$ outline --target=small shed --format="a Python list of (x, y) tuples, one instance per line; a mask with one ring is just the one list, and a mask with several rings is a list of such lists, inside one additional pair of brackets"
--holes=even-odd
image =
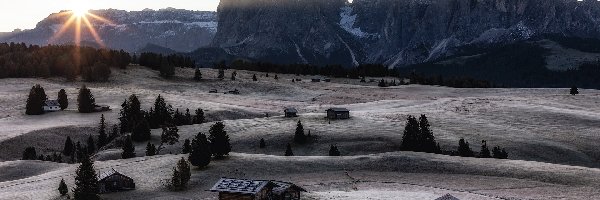
[(94, 105), (94, 110), (95, 112), (99, 112), (110, 111), (110, 106), (106, 105)]
[(285, 117), (297, 117), (297, 113), (298, 113), (297, 109), (296, 109), (292, 107), (288, 107), (290, 108), (286, 108), (284, 109)]
[(255, 180), (225, 178), (221, 178), (210, 190), (210, 191), (219, 193), (219, 199), (222, 200), (293, 200), (299, 200), (301, 196), (301, 192), (306, 192), (306, 190), (291, 183), (279, 181)]
[(345, 108), (331, 108), (327, 110), (326, 109), (327, 114), (327, 118), (330, 119), (334, 120), (337, 119), (349, 119), (350, 117), (349, 110)]
[(269, 199), (271, 190), (268, 186), (270, 181), (254, 180), (239, 179), (225, 178), (221, 178), (210, 190), (210, 191), (219, 193), (219, 198), (217, 199), (224, 200), (264, 200)]
[(98, 183), (99, 193), (106, 193), (117, 192), (121, 191), (134, 190), (135, 188), (135, 184), (133, 179), (120, 173), (113, 169), (112, 170), (105, 172), (101, 173), (98, 177)]
[(43, 108), (44, 112), (52, 112), (59, 111), (61, 110), (60, 103), (59, 104), (58, 100), (46, 100), (44, 103)]

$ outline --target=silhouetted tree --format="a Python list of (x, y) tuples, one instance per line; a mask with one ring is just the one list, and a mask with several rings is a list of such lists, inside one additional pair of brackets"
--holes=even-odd
[(74, 154), (74, 144), (70, 137), (71, 136), (67, 136), (67, 139), (66, 139), (62, 153), (67, 156), (72, 154), (73, 152)]
[(37, 152), (36, 154), (36, 149), (33, 147), (27, 147), (24, 151), (23, 153), (22, 160), (34, 160), (38, 159)]
[(139, 142), (147, 141), (150, 140), (151, 136), (151, 131), (150, 127), (148, 123), (144, 118), (143, 120), (142, 118), (141, 123), (137, 124), (132, 132), (131, 137), (134, 141)]
[(88, 138), (87, 143), (87, 151), (88, 155), (93, 155), (95, 153), (96, 149), (95, 144), (96, 146), (95, 140), (94, 142), (93, 136), (90, 135)]
[(68, 187), (65, 182), (62, 178), (59, 184), (58, 190), (61, 195), (61, 196), (65, 196), (68, 192)]
[(202, 79), (202, 74), (199, 68), (197, 68), (195, 69), (194, 80), (197, 81), (201, 81)]
[(237, 71), (233, 71), (231, 74), (231, 80), (234, 81), (236, 80), (237, 75)]
[(302, 124), (301, 121), (298, 121), (294, 137), (294, 141), (297, 143), (302, 144), (306, 143), (307, 138), (306, 137), (305, 132), (304, 134), (304, 129)]
[(262, 137), (259, 143), (259, 148), (265, 148), (266, 146), (266, 145), (265, 141)]
[(202, 168), (210, 164), (211, 160), (212, 153), (211, 151), (210, 144), (207, 139), (206, 135), (202, 134), (203, 133), (198, 133), (192, 141), (191, 150), (191, 151), (188, 158), (192, 165)]
[(109, 139), (108, 136), (106, 129), (105, 117), (102, 113), (99, 126), (99, 132), (97, 144), (98, 149), (99, 149), (103, 147), (108, 144)]
[(26, 114), (29, 115), (40, 115), (44, 113), (43, 107), (47, 98), (47, 97), (43, 88), (38, 84), (38, 85), (33, 86), (29, 94), (26, 105)]
[(204, 111), (201, 109), (197, 109), (195, 112), (195, 116), (193, 118), (193, 124), (201, 124), (205, 122)]
[(94, 162), (86, 155), (81, 161), (81, 163), (76, 172), (75, 184), (76, 186), (73, 191), (75, 200), (99, 200), (98, 191), (99, 191), (97, 175), (94, 166)]
[(223, 80), (225, 75), (225, 73), (224, 69), (219, 69), (218, 72), (218, 77), (216, 78)]
[(146, 156), (153, 156), (157, 154), (157, 150), (154, 144), (153, 144), (149, 142), (148, 143), (146, 147)]
[(483, 140), (482, 143), (480, 154), (480, 157), (483, 158), (491, 158), (491, 156), (489, 148), (487, 146), (487, 141)]
[(226, 155), (228, 155), (231, 150), (231, 145), (226, 131), (224, 130), (225, 126), (222, 122), (217, 122), (213, 125), (212, 125), (209, 131), (209, 140), (211, 144), (211, 150), (215, 158), (222, 158)]
[(80, 89), (79, 93), (77, 101), (78, 101), (78, 109), (80, 113), (89, 113), (94, 112), (95, 99), (90, 90), (84, 85)]
[(418, 143), (420, 131), (419, 121), (418, 123), (417, 119), (413, 116), (408, 116), (407, 123), (406, 123), (402, 139), (401, 148), (402, 150), (407, 151), (418, 151)]
[(574, 87), (571, 87), (570, 92), (571, 95), (575, 95), (579, 94), (578, 88), (576, 86), (572, 86)]
[(68, 101), (68, 97), (65, 90), (63, 89), (61, 89), (58, 94), (58, 103), (60, 104), (61, 110), (63, 110), (67, 109), (69, 104)]
[(187, 154), (191, 152), (192, 150), (192, 148), (191, 143), (189, 139), (186, 139), (184, 142), (183, 146), (182, 151), (183, 154)]
[(163, 130), (161, 136), (161, 143), (157, 149), (157, 153), (158, 153), (165, 147), (162, 147), (166, 144), (167, 145), (172, 145), (178, 142), (179, 138), (179, 134), (178, 133), (179, 129), (175, 126), (165, 126), (161, 129)]
[(286, 156), (294, 156), (292, 149), (290, 144), (288, 143), (286, 148), (285, 155)]
[(170, 186), (171, 190), (178, 191), (183, 190), (186, 188), (191, 176), (190, 167), (187, 161), (183, 158), (182, 159), (178, 161), (177, 165), (173, 170), (173, 174), (171, 179)]
[(492, 151), (493, 155), (493, 158), (502, 159), (508, 159), (508, 153), (504, 150), (506, 149), (499, 147), (501, 146), (498, 146), (494, 147)]
[(123, 149), (122, 155), (122, 159), (127, 159), (136, 157), (135, 152), (135, 147), (131, 138), (131, 136), (127, 136), (127, 137), (123, 142), (122, 151)]
[(419, 141), (418, 142), (420, 147), (418, 150), (423, 152), (432, 153), (437, 153), (441, 152), (441, 150), (437, 148), (437, 145), (433, 133), (430, 128), (430, 125), (426, 116), (425, 115), (421, 115), (419, 119), (419, 124), (420, 134), (418, 137)]
[(253, 81), (258, 81), (256, 75), (257, 74), (253, 74), (253, 78), (252, 76)]
[(458, 151), (458, 155), (462, 157), (474, 157), (474, 154), (472, 150), (469, 146), (469, 143), (462, 138), (459, 141)]
[(339, 156), (341, 155), (337, 146), (333, 145), (331, 145), (330, 148), (329, 152), (329, 156)]

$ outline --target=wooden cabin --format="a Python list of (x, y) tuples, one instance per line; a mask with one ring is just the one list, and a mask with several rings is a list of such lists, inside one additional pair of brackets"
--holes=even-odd
[(133, 190), (135, 189), (135, 183), (133, 179), (120, 173), (113, 169), (112, 170), (102, 173), (98, 176), (98, 183), (99, 193), (107, 193), (124, 191)]
[(330, 119), (334, 120), (339, 119), (349, 119), (350, 117), (349, 110), (345, 108), (331, 108), (327, 110), (326, 109), (327, 114), (327, 118)]
[(58, 100), (46, 100), (44, 103), (43, 108), (44, 112), (52, 112), (59, 111), (61, 110), (60, 103), (59, 104)]
[(447, 194), (443, 196), (436, 199), (434, 200), (459, 200), (459, 199), (449, 194)]
[(290, 107), (291, 108), (286, 108), (284, 109), (285, 117), (298, 117), (297, 115), (298, 111), (294, 108)]
[(219, 193), (219, 200), (299, 200), (301, 196), (301, 192), (306, 192), (306, 190), (291, 183), (277, 181), (255, 180), (225, 178), (221, 178), (210, 190), (210, 191)]

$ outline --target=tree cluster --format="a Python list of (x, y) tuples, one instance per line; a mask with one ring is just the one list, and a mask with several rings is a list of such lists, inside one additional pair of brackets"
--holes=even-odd
[(184, 190), (187, 186), (191, 176), (190, 167), (187, 161), (183, 158), (177, 162), (177, 166), (173, 168), (173, 173), (170, 181), (169, 182), (169, 189), (173, 190), (174, 191), (179, 191)]
[(74, 80), (80, 74), (85, 81), (107, 81), (110, 74), (110, 67), (125, 68), (129, 63), (131, 58), (129, 54), (121, 49), (121, 51), (101, 49), (96, 49), (89, 47), (79, 47), (71, 45), (52, 45), (44, 46), (30, 45), (28, 46), (23, 43), (0, 43), (0, 78), (60, 77), (64, 77), (70, 80)]
[(422, 114), (418, 121), (414, 116), (408, 116), (407, 123), (406, 123), (402, 139), (401, 149), (405, 151), (425, 152), (430, 153), (440, 153), (441, 150), (435, 140), (433, 133), (430, 128), (430, 125), (426, 116)]
[(45, 89), (38, 84), (34, 86), (33, 86), (29, 93), (26, 105), (26, 114), (29, 115), (40, 115), (44, 113), (43, 107), (45, 104), (46, 99), (47, 101), (47, 96), (44, 90)]
[(196, 68), (195, 62), (191, 58), (180, 55), (174, 54), (165, 56), (161, 54), (151, 53), (143, 53), (139, 56), (138, 61), (141, 66), (145, 66), (155, 70), (159, 71), (161, 76), (168, 78), (175, 74), (175, 67), (179, 67)]

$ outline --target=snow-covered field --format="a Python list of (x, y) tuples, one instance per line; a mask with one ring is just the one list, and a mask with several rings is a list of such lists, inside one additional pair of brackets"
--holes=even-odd
[[(113, 168), (135, 179), (138, 189), (130, 192), (102, 195), (107, 199), (215, 199), (217, 195), (206, 191), (220, 177), (285, 180), (296, 183), (310, 191), (304, 195), (306, 199), (434, 199), (447, 193), (463, 199), (600, 199), (600, 149), (600, 92), (593, 90), (579, 90), (583, 94), (576, 96), (568, 95), (568, 89), (459, 89), (416, 85), (380, 88), (374, 83), (364, 84), (352, 79), (334, 79), (332, 83), (310, 83), (310, 76), (279, 75), (279, 81), (258, 72), (258, 83), (251, 80), (253, 72), (240, 71), (236, 81), (214, 79), (216, 71), (208, 69), (202, 71), (206, 81), (192, 82), (193, 69), (178, 69), (176, 78), (170, 81), (159, 78), (155, 72), (139, 67), (133, 67), (128, 70), (114, 70), (110, 83), (87, 84), (96, 98), (96, 103), (110, 105), (113, 111), (103, 113), (110, 124), (116, 124), (121, 103), (131, 94), (137, 94), (146, 110), (151, 105), (158, 94), (163, 95), (168, 102), (181, 110), (203, 108), (211, 121), (223, 120), (230, 135), (234, 153), (226, 160), (214, 161), (208, 169), (194, 171), (189, 191), (175, 193), (167, 191), (163, 185), (170, 174), (176, 160), (186, 155), (164, 155), (113, 161), (120, 155), (120, 149), (106, 149), (96, 155), (96, 169), (101, 171)], [(76, 112), (77, 89), (82, 82), (67, 82), (57, 79), (0, 79), (0, 147), (0, 199), (54, 199), (58, 197), (56, 189), (61, 178), (65, 178), (69, 186), (73, 186), (73, 175), (77, 165), (70, 165), (36, 161), (17, 161), (26, 146), (35, 146), (38, 151), (49, 153), (61, 150), (67, 135), (82, 142), (90, 135), (96, 134), (95, 128), (99, 121), (100, 113), (80, 114)], [(506, 147), (511, 160), (465, 158), (398, 151), (406, 116), (427, 114), (437, 140), (444, 150), (455, 150), (460, 138), (466, 138), (477, 152), (480, 140), (487, 140), (489, 145)], [(55, 98), (59, 89), (67, 89), (71, 107), (66, 111), (36, 116), (24, 116), (25, 101), (29, 90), (35, 84), (42, 84), (50, 98)], [(300, 118), (305, 128), (318, 138), (314, 144), (293, 146), (295, 157), (284, 157), (285, 145), (291, 141), (296, 123)], [(351, 109), (351, 120), (327, 122), (323, 111), (332, 106)], [(207, 133), (211, 123), (179, 127), (182, 141), (200, 132)], [(283, 107), (295, 106), (302, 116), (291, 119), (282, 117)], [(330, 144), (337, 144), (343, 157), (326, 157)], [(180, 144), (167, 147), (163, 152), (176, 154), (182, 149)], [(145, 142), (136, 146), (137, 155), (144, 155)], [(262, 138), (266, 139), (267, 149), (258, 149), (258, 142)], [(240, 96), (221, 93), (233, 89), (241, 90)], [(153, 130), (153, 142), (158, 143), (160, 130)], [(303, 82), (292, 83), (291, 78), (302, 78)], [(219, 89), (217, 94), (207, 93), (211, 89)]]

